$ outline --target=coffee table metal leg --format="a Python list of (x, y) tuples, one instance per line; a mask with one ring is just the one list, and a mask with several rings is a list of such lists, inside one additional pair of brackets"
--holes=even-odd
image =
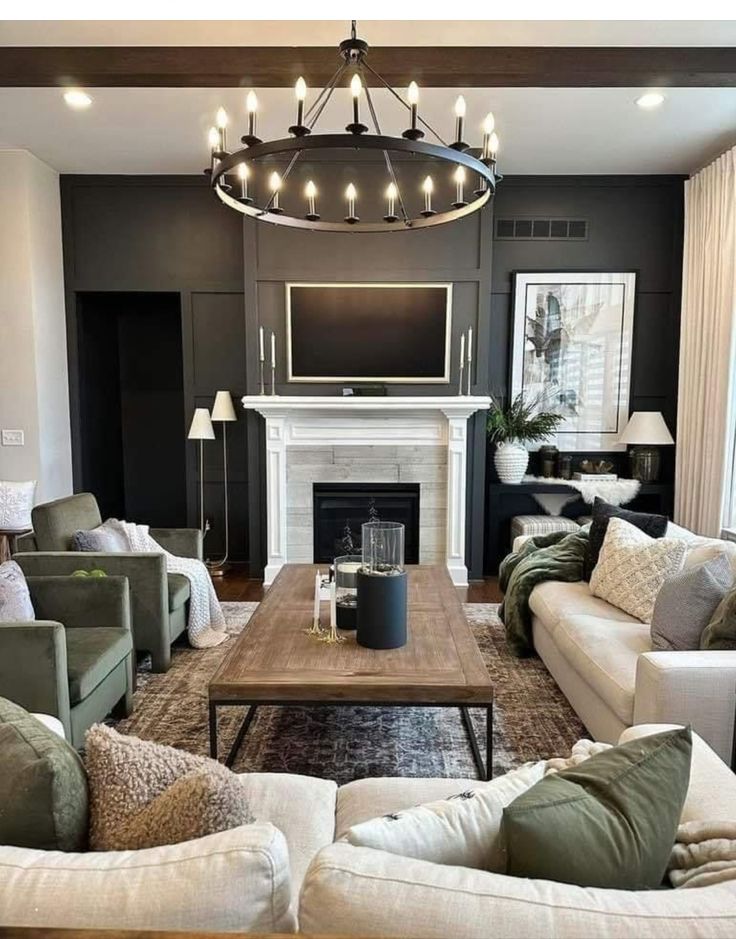
[(234, 762), (243, 739), (249, 728), (256, 714), (257, 706), (252, 703), (249, 707), (246, 715), (239, 729), (235, 739), (225, 759), (225, 765), (230, 768)]
[(462, 705), (460, 709), (468, 736), (475, 763), (481, 780), (489, 780), (492, 775), (492, 704), (486, 707), (487, 722), (486, 737), (486, 759), (484, 763), (468, 706)]
[(217, 760), (218, 756), (217, 731), (217, 705), (211, 701), (209, 704), (209, 734), (210, 756), (213, 759)]

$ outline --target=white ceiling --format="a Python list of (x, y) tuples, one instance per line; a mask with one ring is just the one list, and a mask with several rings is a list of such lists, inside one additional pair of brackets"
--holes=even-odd
[[(519, 174), (616, 174), (687, 173), (699, 168), (736, 141), (736, 88), (667, 88), (665, 104), (657, 111), (643, 112), (632, 103), (645, 89), (469, 88), (466, 140), (479, 144), (481, 119), (492, 108), (501, 142), (501, 171)], [(62, 173), (197, 173), (207, 164), (206, 133), (218, 105), (223, 104), (236, 122), (230, 145), (245, 131), (244, 92), (238, 89), (154, 88), (93, 88), (93, 107), (81, 112), (69, 110), (57, 88), (0, 88), (0, 148), (28, 149)], [(364, 21), (359, 22), (359, 32), (375, 45), (736, 45), (736, 21)], [(335, 45), (346, 35), (347, 21), (0, 21), (0, 45), (151, 45)], [(295, 118), (291, 89), (257, 89), (262, 108), (259, 130), (262, 137), (280, 137)], [(421, 89), (420, 113), (443, 134), (452, 134), (454, 89)], [(398, 133), (405, 128), (405, 114), (386, 92), (374, 91), (384, 131)], [(348, 119), (347, 91), (338, 91), (319, 124), (326, 131), (340, 131)]]
[[(480, 123), (489, 109), (493, 110), (501, 143), (499, 165), (505, 174), (629, 174), (686, 173), (696, 170), (736, 141), (736, 89), (667, 89), (665, 104), (656, 111), (642, 111), (633, 102), (643, 89), (559, 89), (496, 88), (466, 90), (468, 111), (466, 139), (477, 146), (480, 142)], [(233, 124), (229, 142), (231, 149), (245, 130), (244, 92), (237, 89), (92, 88), (93, 104), (87, 111), (73, 111), (64, 104), (61, 89), (0, 89), (0, 148), (28, 149), (61, 173), (159, 174), (199, 173), (207, 163), (206, 134), (220, 103), (229, 110)], [(286, 137), (286, 128), (295, 120), (293, 95), (290, 89), (257, 89), (261, 106), (258, 134), (265, 138)], [(453, 105), (457, 92), (451, 89), (421, 89), (420, 112), (442, 135), (452, 136)], [(407, 126), (405, 113), (389, 93), (375, 90), (374, 97), (384, 132), (399, 133)], [(347, 89), (336, 93), (317, 126), (327, 131), (340, 131), (350, 118)]]
[[(362, 20), (358, 23), (360, 35), (374, 45), (476, 45), (729, 46), (736, 45), (736, 20), (455, 20)], [(306, 45), (336, 45), (348, 34), (348, 20), (228, 20), (187, 21), (151, 20), (98, 21), (82, 20), (54, 21), (0, 21), (0, 45)]]

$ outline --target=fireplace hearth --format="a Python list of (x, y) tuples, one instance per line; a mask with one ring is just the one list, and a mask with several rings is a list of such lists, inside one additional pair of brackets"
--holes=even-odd
[(337, 556), (361, 552), (361, 528), (363, 523), (372, 520), (395, 521), (405, 525), (405, 563), (414, 564), (419, 563), (419, 523), (420, 487), (418, 483), (314, 483), (313, 488), (314, 563), (330, 563)]

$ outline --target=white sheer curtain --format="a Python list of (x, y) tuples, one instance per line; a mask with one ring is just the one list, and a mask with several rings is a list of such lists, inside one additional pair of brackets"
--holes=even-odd
[(734, 445), (736, 414), (736, 197), (736, 147), (685, 182), (685, 228), (678, 408), (675, 519), (681, 525), (708, 536), (718, 536), (725, 523), (729, 525), (734, 481)]

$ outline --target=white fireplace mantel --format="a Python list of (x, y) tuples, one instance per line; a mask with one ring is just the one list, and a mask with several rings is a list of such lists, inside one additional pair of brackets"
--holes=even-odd
[(454, 583), (459, 586), (467, 584), (467, 568), (465, 562), (465, 518), (467, 462), (467, 420), (475, 411), (488, 409), (492, 400), (486, 396), (283, 396), (254, 395), (242, 397), (243, 408), (258, 411), (266, 420), (267, 535), (267, 563), (263, 581), (268, 586), (287, 560), (287, 468), (286, 451), (293, 448), (327, 446), (373, 446), (390, 445), (447, 447), (447, 508), (446, 563)]

